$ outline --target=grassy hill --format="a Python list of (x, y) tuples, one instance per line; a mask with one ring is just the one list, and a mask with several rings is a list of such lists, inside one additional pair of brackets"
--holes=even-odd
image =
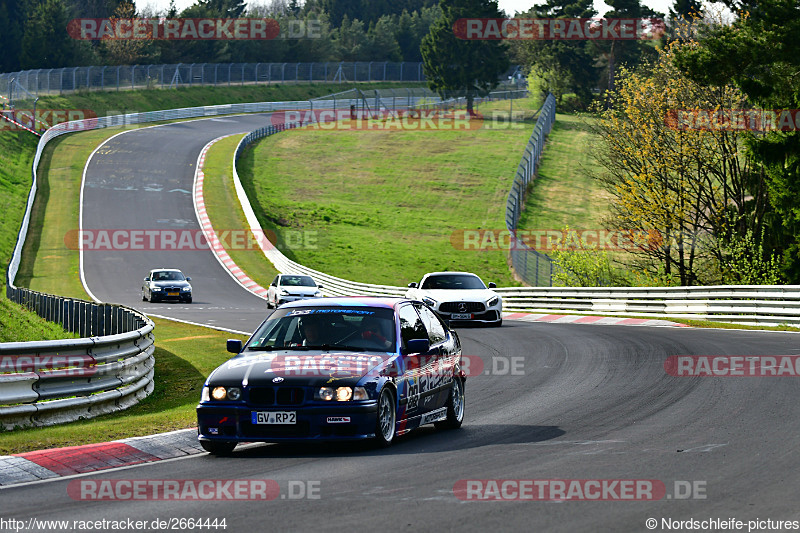
[[(182, 107), (263, 101), (303, 100), (336, 92), (351, 87), (337, 84), (300, 84), (296, 85), (252, 85), (240, 87), (206, 87), (140, 90), (135, 91), (83, 92), (60, 96), (42, 96), (36, 104), (39, 110), (53, 109), (62, 110), (78, 109), (89, 110), (97, 116), (120, 113), (141, 112)], [(0, 127), (0, 263), (4, 283), (7, 268), (24, 213), (30, 186), (32, 162), (39, 138), (28, 132), (9, 131), (4, 120)], [(6, 291), (2, 291), (0, 313), (0, 342), (37, 340), (48, 338), (60, 338), (68, 334), (4, 299)], [(71, 199), (59, 198), (57, 189), (53, 195), (48, 194), (38, 197), (31, 225), (31, 235), (39, 236), (45, 221), (48, 204), (63, 201), (68, 204)], [(65, 149), (72, 150), (71, 143), (62, 141), (74, 137), (69, 135), (44, 152), (43, 162), (58, 180), (74, 179), (71, 168), (61, 168), (61, 160), (55, 161), (51, 158), (56, 145), (64, 144)], [(84, 297), (78, 280), (65, 281), (67, 286), (73, 285), (72, 289), (65, 292), (58, 290), (65, 285), (64, 274), (68, 270), (61, 270), (60, 278), (35, 289), (69, 296)], [(25, 257), (18, 279), (26, 286), (31, 279), (35, 257)], [(364, 88), (377, 88), (397, 85), (383, 83), (358, 85)], [(51, 183), (39, 183), (42, 190), (52, 191)], [(93, 135), (100, 139), (105, 137), (100, 133), (87, 133), (82, 135)], [(57, 271), (62, 265), (50, 265)], [(76, 162), (77, 167), (82, 169), (83, 163)], [(55, 239), (64, 240), (62, 234)], [(26, 107), (23, 101), (18, 107)], [(71, 200), (77, 205), (77, 198)]]

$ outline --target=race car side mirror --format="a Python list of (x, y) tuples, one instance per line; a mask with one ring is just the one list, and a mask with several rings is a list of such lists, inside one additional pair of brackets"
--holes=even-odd
[(413, 282), (411, 283), (409, 283), (408, 286), (410, 288), (417, 288), (417, 283)]
[(488, 287), (488, 288), (492, 289), (497, 287), (496, 283), (492, 282), (489, 282)]
[(226, 348), (228, 352), (236, 354), (240, 353), (242, 351), (243, 345), (242, 341), (238, 339), (228, 339), (226, 344)]

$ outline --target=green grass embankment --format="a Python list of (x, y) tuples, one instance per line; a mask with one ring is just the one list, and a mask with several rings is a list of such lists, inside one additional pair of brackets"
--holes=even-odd
[(463, 230), (503, 229), (506, 199), (517, 165), (534, 124), (532, 106), (526, 101), (514, 101), (516, 121), (511, 128), (506, 121), (491, 121), (494, 115), (508, 112), (510, 105), (507, 101), (481, 105), (479, 111), (489, 118), (480, 129), (442, 127), (421, 129), (386, 126), (378, 121), (369, 128), (355, 129), (327, 125), (286, 132), (263, 139), (247, 150), (239, 162), (238, 172), (263, 229), (274, 231), (285, 254), (299, 263), (336, 276), (362, 282), (404, 286), (432, 270), (466, 270), (478, 273), (485, 281), (495, 281), (499, 286), (517, 285), (508, 268), (504, 250), (464, 250)]

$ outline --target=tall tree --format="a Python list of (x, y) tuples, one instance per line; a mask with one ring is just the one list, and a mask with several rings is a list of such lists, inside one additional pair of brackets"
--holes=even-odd
[(21, 40), (23, 32), (23, 28), (28, 16), (28, 3), (24, 1), (10, 0), (0, 0), (0, 28), (4, 28), (0, 33), (0, 68), (0, 72), (12, 72), (20, 69)]
[[(601, 172), (597, 176), (613, 198), (611, 227), (640, 232), (654, 237), (641, 244), (638, 254), (642, 259), (637, 264), (654, 275), (660, 272), (668, 279), (674, 279), (682, 285), (741, 282), (744, 260), (737, 255), (744, 248), (759, 249), (752, 237), (762, 235), (769, 218), (766, 186), (751, 169), (749, 160), (742, 157), (740, 149), (742, 132), (718, 126), (708, 113), (695, 115), (696, 110), (732, 109), (743, 105), (745, 95), (730, 85), (707, 87), (694, 82), (679, 71), (672, 62), (677, 51), (695, 44), (675, 42), (652, 64), (638, 73), (623, 67), (620, 71), (618, 88), (610, 94), (612, 107), (602, 113), (597, 130), (603, 141), (596, 154)], [(767, 257), (750, 257), (750, 266), (771, 265)], [(736, 269), (727, 268), (734, 262)]]
[(669, 13), (671, 19), (676, 20), (678, 19), (691, 20), (701, 16), (703, 7), (701, 2), (697, 0), (674, 0), (673, 6), (670, 9)]
[[(103, 60), (105, 64), (114, 65), (132, 65), (146, 63), (152, 63), (158, 52), (153, 39), (109, 39), (101, 41), (100, 47)], [(110, 20), (117, 21), (124, 19), (132, 19), (137, 17), (136, 8), (133, 3), (125, 2), (119, 4)]]
[[(767, 109), (782, 109), (791, 110), (800, 108), (800, 84), (797, 79), (800, 68), (800, 42), (797, 38), (800, 28), (800, 4), (795, 0), (725, 0), (725, 4), (740, 15), (732, 25), (709, 27), (698, 47), (688, 48), (677, 55), (676, 62), (692, 79), (706, 86), (733, 83), (747, 95), (752, 105)], [(749, 135), (746, 141), (748, 152), (760, 166), (768, 184), (771, 204), (776, 214), (776, 226), (769, 234), (773, 248), (783, 254), (784, 275), (789, 283), (800, 283), (800, 131), (800, 125), (795, 124), (791, 131), (777, 131)]]
[(126, 0), (67, 0), (66, 4), (71, 18), (109, 18), (115, 13), (120, 3)]
[(198, 0), (198, 3), (204, 7), (207, 11), (215, 16), (222, 17), (228, 17), (233, 18), (242, 16), (246, 8), (246, 4), (244, 0)]
[[(588, 105), (592, 97), (592, 91), (597, 85), (597, 69), (594, 64), (593, 50), (585, 40), (526, 40), (512, 42), (516, 58), (529, 68), (542, 82), (541, 87), (545, 93), (552, 92), (560, 104), (563, 94), (574, 92), (583, 106)], [(592, 0), (548, 0), (543, 4), (536, 5), (525, 15), (537, 18), (591, 18), (597, 15)]]
[[(655, 59), (655, 49), (643, 40), (596, 40), (591, 42), (595, 50), (594, 55), (599, 58), (598, 64), (602, 66), (601, 76), (605, 81), (604, 85), (610, 91), (614, 90), (616, 70), (623, 66), (634, 67), (643, 61)], [(606, 4), (613, 8), (604, 14), (604, 18), (663, 18), (664, 15), (642, 4), (640, 0), (605, 0)]]
[(75, 40), (71, 39), (67, 33), (67, 25), (70, 19), (67, 8), (62, 0), (39, 0), (33, 7), (24, 27), (21, 45), (20, 60), (20, 66), (24, 69), (53, 68), (72, 66), (80, 63), (79, 52), (79, 46)]
[(475, 96), (482, 96), (487, 94), (498, 85), (500, 75), (508, 69), (509, 65), (507, 46), (501, 41), (487, 40), (469, 40), (458, 38), (453, 30), (457, 20), (467, 18), (502, 18), (496, 0), (440, 0), (441, 15), (432, 26), (429, 33), (423, 38), (420, 49), (423, 60), (423, 69), (430, 89), (444, 97), (457, 95), (466, 97), (468, 113), (474, 115), (473, 104)]

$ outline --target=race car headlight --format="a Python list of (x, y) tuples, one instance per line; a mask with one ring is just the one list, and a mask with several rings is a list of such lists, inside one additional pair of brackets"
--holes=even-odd
[(184, 288), (183, 286), (182, 291), (187, 292), (189, 292), (193, 289), (189, 286), (185, 287)]
[(151, 287), (152, 292), (153, 291), (160, 291), (162, 290), (161, 287), (153, 285)]
[(280, 293), (281, 295), (286, 296), (290, 295), (290, 294), (286, 289), (282, 289)]
[(231, 387), (227, 388), (227, 395), (229, 400), (233, 400), (234, 401), (239, 400), (241, 397), (241, 389), (237, 387)]
[(423, 297), (422, 300), (425, 304), (431, 307), (435, 307), (437, 304), (437, 302), (433, 299), (429, 297)]
[(235, 401), (241, 398), (241, 389), (238, 387), (225, 387), (220, 386), (214, 387), (211, 391), (211, 396), (213, 399), (218, 401), (229, 400)]
[(318, 398), (322, 400), (327, 401), (333, 400), (335, 396), (335, 390), (330, 387), (321, 387), (317, 394)]
[(321, 387), (317, 392), (316, 398), (325, 401), (331, 401), (335, 400), (340, 402), (355, 400), (364, 400), (368, 399), (367, 393), (365, 387), (339, 387), (335, 388), (331, 387)]
[(499, 297), (496, 296), (486, 302), (489, 307), (492, 307), (498, 304), (499, 300)]
[(322, 292), (320, 291), (316, 291), (314, 294), (315, 297), (320, 297), (322, 296)]
[(336, 401), (347, 401), (351, 400), (353, 395), (353, 391), (351, 387), (338, 387), (336, 390)]

